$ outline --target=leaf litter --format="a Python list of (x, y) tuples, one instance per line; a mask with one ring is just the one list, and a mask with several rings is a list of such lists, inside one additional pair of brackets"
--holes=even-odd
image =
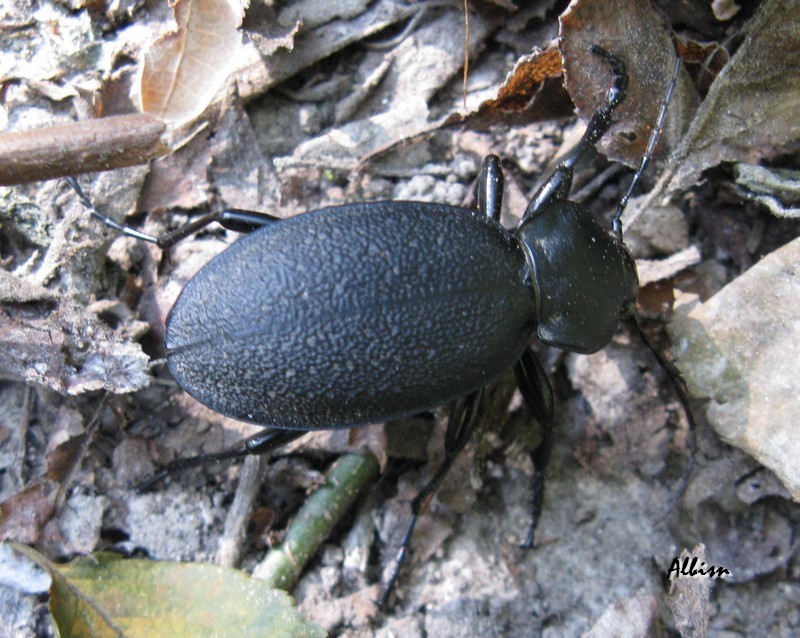
[[(148, 224), (162, 224), (164, 208), (242, 206), (288, 216), (328, 204), (409, 193), (424, 200), (436, 192), (463, 197), (479, 165), (458, 142), (499, 153), (513, 168), (515, 155), (502, 152), (507, 138), (540, 147), (545, 167), (561, 140), (542, 140), (541, 127), (572, 116), (559, 73), (565, 67), (569, 96), (584, 116), (605, 92), (609, 73), (586, 53), (586, 45), (606, 35), (605, 47), (628, 55), (632, 92), (609, 139), (613, 158), (636, 164), (668, 81), (672, 48), (664, 22), (641, 3), (610, 15), (599, 2), (575, 2), (563, 17), (559, 47), (545, 26), (556, 18), (493, 7), (470, 16), (471, 69), (465, 113), (462, 103), (463, 14), (458, 6), (419, 7), (388, 1), (351, 5), (347, 13), (330, 13), (331, 3), (297, 3), (288, 15), (245, 13), (246, 51), (229, 64), (239, 67), (218, 91), (219, 77), (179, 67), (195, 84), (165, 142), (200, 160), (189, 162), (177, 152), (154, 164), (138, 202), (119, 212), (156, 211)], [(735, 464), (690, 510), (671, 513), (672, 530), (662, 524), (685, 450), (685, 427), (674, 399), (642, 352), (629, 359), (626, 334), (596, 362), (550, 354), (548, 366), (561, 380), (558, 445), (540, 534), (555, 541), (528, 555), (513, 548), (513, 536), (525, 528), (527, 468), (522, 461), (501, 462), (505, 445), (490, 436), (472, 471), (466, 462), (430, 510), (442, 531), (426, 562), (410, 565), (401, 584), (402, 602), (380, 622), (394, 631), (468, 635), (520, 635), (536, 617), (545, 631), (577, 636), (588, 625), (599, 636), (613, 609), (645, 633), (653, 628), (652, 594), (659, 590), (656, 571), (643, 567), (653, 556), (666, 572), (673, 546), (695, 547), (697, 539), (717, 538), (705, 549), (711, 560), (727, 559), (743, 578), (736, 586), (716, 583), (709, 594), (721, 611), (711, 621), (717, 630), (770, 629), (775, 635), (790, 634), (791, 615), (778, 612), (767, 618), (755, 608), (788, 609), (794, 594), (779, 574), (792, 552), (780, 541), (796, 527), (797, 509), (788, 500), (747, 502), (738, 490), (753, 466)], [(653, 227), (641, 240), (658, 273), (654, 281), (682, 300), (671, 328), (675, 353), (688, 379), (704, 375), (684, 355), (687, 317), (709, 335), (735, 328), (759, 339), (753, 349), (704, 346), (700, 365), (715, 366), (709, 350), (721, 350), (752, 411), (713, 408), (729, 396), (718, 390), (697, 390), (712, 399), (708, 419), (727, 441), (743, 446), (793, 489), (792, 463), (781, 460), (782, 420), (752, 399), (776, 391), (795, 397), (790, 355), (797, 282), (790, 254), (750, 266), (797, 235), (797, 226), (737, 197), (729, 162), (772, 163), (777, 171), (792, 167), (799, 117), (793, 110), (798, 35), (796, 2), (767, 1), (754, 10), (712, 15), (696, 7), (668, 20), (692, 25), (697, 42), (679, 34), (678, 48), (690, 74), (682, 75), (657, 160), (667, 171), (651, 195), (640, 198), (625, 219), (633, 227)], [(158, 346), (140, 347), (137, 309), (154, 331), (170, 302), (152, 291), (181, 286), (166, 283), (177, 260), (116, 256), (117, 264), (131, 264), (120, 306), (96, 306), (93, 298), (115, 298), (100, 279), (74, 290), (62, 270), (76, 255), (53, 250), (45, 278), (35, 268), (42, 256), (5, 220), (3, 307), (6, 344), (21, 342), (42, 362), (8, 354), (10, 373), (69, 395), (104, 389), (121, 395), (139, 387)], [(228, 421), (208, 414), (197, 425), (168, 394), (157, 370), (155, 386), (113, 400), (104, 420), (120, 424), (100, 436), (105, 445), (139, 441), (154, 459), (222, 445), (235, 436)], [(336, 634), (368, 635), (350, 594), (374, 581), (374, 571), (343, 581), (333, 540), (296, 591), (305, 608)], [(102, 532), (86, 538), (108, 539), (119, 529), (137, 542), (90, 540), (98, 548), (145, 547), (151, 556), (167, 558), (157, 540), (175, 530), (144, 503), (133, 515), (129, 492), (118, 484), (108, 497)], [(62, 91), (54, 108), (55, 91), (38, 81), (7, 93), (4, 113), (14, 128), (43, 123), (42, 112), (65, 111), (77, 90)], [(180, 504), (175, 490), (212, 499), (198, 519), (198, 534), (209, 535), (223, 515), (222, 503), (231, 489), (225, 478), (208, 470), (170, 483), (169, 502)], [(138, 59), (142, 31), (157, 37), (170, 29), (164, 13), (140, 11), (112, 45)], [(666, 246), (660, 242), (663, 227), (648, 221), (669, 196), (689, 221), (687, 233)], [(95, 69), (93, 80), (114, 105), (136, 71), (131, 65)], [(79, 489), (97, 491), (115, 483), (108, 467), (89, 458), (94, 471), (77, 477)], [(463, 492), (476, 471), (484, 486), (464, 516), (445, 495)], [(282, 485), (267, 480), (267, 500), (295, 504), (302, 496), (289, 477)], [(702, 432), (700, 466), (729, 453), (706, 429)], [(213, 232), (196, 239), (199, 264), (230, 241)], [(74, 401), (84, 411), (92, 394), (66, 399), (40, 392), (32, 413), (33, 432), (43, 402)], [(32, 202), (53, 219), (54, 190), (28, 188)], [(620, 188), (604, 186), (592, 196), (599, 212), (612, 210)], [(187, 432), (170, 449), (157, 434), (165, 425), (182, 423)], [(531, 193), (535, 176), (510, 171), (509, 189)], [(81, 71), (65, 65), (61, 85), (81, 87)], [(520, 40), (520, 21), (544, 39), (513, 48)], [(191, 66), (216, 49), (203, 45), (179, 63)], [(725, 547), (745, 543), (751, 553), (747, 565)], [(419, 486), (426, 470), (415, 467), (403, 480)], [(315, 464), (330, 458), (322, 446), (307, 452)], [(82, 225), (73, 245), (97, 235)], [(202, 541), (197, 555), (210, 557), (214, 549)], [(770, 321), (772, 307), (779, 307), (785, 321)], [(701, 598), (692, 621), (709, 610)], [(734, 284), (709, 300), (706, 291)], [(388, 501), (404, 516), (406, 501)], [(105, 187), (97, 186), (91, 195), (102, 202)], [(402, 27), (424, 10), (409, 33)], [(692, 306), (691, 292), (701, 292), (700, 305)], [(720, 525), (735, 514), (738, 528)], [(786, 424), (796, 422), (786, 400)], [(782, 494), (776, 486), (753, 494)], [(731, 252), (732, 235), (744, 249)], [(678, 250), (690, 256), (669, 262)], [(220, 486), (213, 498), (207, 480)], [(668, 300), (662, 318), (674, 311)]]

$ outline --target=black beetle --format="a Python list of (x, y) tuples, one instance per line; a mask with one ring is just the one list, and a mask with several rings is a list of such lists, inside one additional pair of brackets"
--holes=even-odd
[[(68, 180), (94, 216), (123, 233), (167, 247), (215, 221), (229, 229), (250, 233), (205, 265), (183, 290), (167, 319), (166, 350), (169, 368), (181, 387), (209, 408), (231, 417), (271, 428), (229, 451), (173, 462), (163, 473), (202, 462), (268, 451), (313, 429), (349, 427), (411, 415), (457, 399), (447, 426), (444, 464), (412, 503), (412, 514), (383, 600), (392, 591), (418, 516), (474, 430), (483, 387), (513, 367), (521, 393), (545, 431), (545, 441), (532, 455), (534, 466), (531, 525), (524, 546), (532, 546), (543, 493), (543, 473), (552, 444), (553, 396), (548, 378), (528, 345), (535, 333), (546, 344), (583, 353), (595, 352), (609, 343), (622, 316), (634, 316), (638, 281), (634, 260), (622, 240), (620, 216), (657, 140), (679, 69), (678, 63), (642, 164), (615, 215), (610, 233), (584, 208), (568, 200), (574, 164), (609, 130), (612, 112), (624, 99), (628, 80), (622, 60), (595, 45), (592, 52), (608, 61), (614, 80), (603, 105), (594, 114), (581, 141), (534, 196), (516, 230), (510, 231), (499, 225), (503, 180), (498, 157), (486, 158), (478, 185), (478, 210), (426, 203), (400, 201), (350, 204), (322, 209), (284, 220), (264, 214), (237, 210), (208, 215), (158, 239), (118, 224), (95, 210), (74, 179)], [(670, 375), (691, 420), (685, 393), (673, 368), (646, 342)]]

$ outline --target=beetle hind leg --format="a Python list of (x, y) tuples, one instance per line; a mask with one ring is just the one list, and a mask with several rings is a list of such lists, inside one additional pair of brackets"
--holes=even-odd
[(163, 249), (168, 248), (214, 223), (218, 223), (224, 228), (235, 232), (246, 233), (252, 232), (272, 222), (281, 221), (281, 218), (260, 212), (232, 209), (204, 215), (174, 230), (159, 236), (152, 236), (124, 224), (117, 222), (98, 210), (82, 189), (75, 177), (66, 177), (65, 180), (76, 193), (81, 204), (90, 212), (91, 216), (123, 235), (154, 244)]
[(535, 533), (544, 498), (544, 471), (550, 460), (554, 437), (553, 423), (554, 411), (553, 390), (542, 365), (528, 346), (515, 367), (515, 375), (519, 389), (534, 418), (542, 428), (542, 440), (535, 450), (530, 453), (534, 468), (530, 489), (531, 498), (530, 505), (530, 522), (529, 529), (522, 547), (533, 548)]
[(214, 453), (205, 454), (189, 457), (178, 458), (172, 461), (159, 471), (135, 485), (135, 491), (143, 492), (170, 475), (214, 462), (220, 462), (226, 460), (240, 459), (252, 455), (262, 455), (272, 451), (306, 434), (308, 431), (267, 429), (241, 441), (233, 447)]
[(442, 463), (434, 475), (413, 500), (411, 504), (411, 516), (404, 533), (387, 582), (379, 603), (382, 608), (386, 606), (393, 591), (407, 555), (411, 538), (420, 514), (426, 510), (433, 496), (439, 488), (454, 462), (467, 443), (477, 424), (478, 410), (483, 397), (483, 388), (466, 396), (455, 403), (449, 418), (445, 438), (445, 455)]

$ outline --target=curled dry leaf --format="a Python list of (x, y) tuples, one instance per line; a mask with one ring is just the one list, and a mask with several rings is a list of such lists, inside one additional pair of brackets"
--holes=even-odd
[(555, 118), (559, 119), (572, 112), (573, 107), (566, 93), (557, 82), (545, 84), (548, 79), (556, 79), (562, 77), (562, 61), (561, 54), (554, 42), (542, 50), (535, 47), (532, 52), (519, 58), (511, 72), (506, 77), (496, 96), (481, 103), (475, 112), (466, 115), (459, 113), (452, 113), (445, 122), (445, 126), (455, 124), (464, 120), (474, 130), (490, 129), (495, 126), (509, 127), (522, 126), (537, 121)]
[(562, 61), (561, 54), (556, 47), (552, 45), (543, 51), (535, 50), (530, 54), (522, 57), (516, 62), (513, 70), (509, 74), (500, 88), (496, 98), (488, 101), (481, 105), (480, 111), (487, 109), (499, 109), (503, 111), (516, 111), (527, 107), (541, 88), (543, 82), (548, 78), (560, 77), (562, 73)]
[(160, 38), (147, 50), (142, 59), (139, 90), (142, 111), (159, 117), (174, 127), (191, 120), (204, 110), (231, 74), (242, 65), (245, 54), (240, 31), (241, 13), (229, 0), (179, 0), (172, 6), (178, 29)]

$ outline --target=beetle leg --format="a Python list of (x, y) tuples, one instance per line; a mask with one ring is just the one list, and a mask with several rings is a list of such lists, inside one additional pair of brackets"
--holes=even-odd
[(228, 230), (241, 233), (250, 233), (272, 222), (276, 222), (282, 219), (265, 213), (235, 209), (231, 209), (205, 215), (157, 238), (158, 245), (162, 248), (170, 247), (182, 240), (215, 222)]
[(542, 428), (542, 440), (538, 447), (530, 454), (534, 467), (534, 472), (531, 482), (531, 516), (529, 530), (522, 547), (529, 548), (533, 546), (535, 533), (543, 503), (544, 491), (544, 471), (550, 459), (554, 438), (553, 421), (554, 417), (553, 390), (545, 371), (529, 346), (515, 367), (517, 383), (523, 397), (536, 420)]
[(638, 334), (640, 339), (654, 357), (659, 365), (665, 372), (682, 406), (687, 419), (689, 439), (689, 458), (678, 488), (674, 496), (674, 501), (672, 508), (676, 506), (685, 493), (693, 469), (695, 464), (698, 450), (697, 435), (697, 427), (691, 407), (688, 391), (684, 380), (680, 372), (676, 367), (651, 341), (643, 329), (641, 318), (635, 310), (631, 315), (630, 319)]
[(381, 607), (386, 606), (396, 584), (401, 568), (406, 558), (411, 537), (419, 516), (427, 509), (431, 499), (440, 486), (453, 463), (468, 441), (477, 424), (478, 409), (483, 397), (483, 388), (466, 396), (455, 403), (449, 418), (445, 438), (445, 451), (444, 460), (435, 474), (411, 502), (411, 516), (402, 538), (394, 564), (379, 603)]
[(162, 469), (150, 477), (142, 481), (135, 486), (136, 490), (141, 492), (146, 490), (169, 475), (214, 462), (220, 462), (224, 460), (238, 459), (251, 455), (261, 455), (272, 451), (306, 434), (308, 431), (272, 429), (265, 430), (245, 439), (233, 447), (219, 452), (175, 459), (169, 463)]
[(65, 181), (73, 188), (83, 206), (89, 210), (92, 216), (107, 226), (124, 235), (155, 244), (162, 248), (170, 247), (187, 237), (216, 222), (225, 228), (236, 232), (249, 233), (273, 221), (280, 221), (281, 218), (264, 213), (234, 209), (207, 214), (175, 230), (157, 237), (144, 233), (126, 225), (119, 223), (97, 210), (74, 177), (65, 177)]
[(545, 205), (560, 201), (567, 201), (572, 186), (573, 168), (589, 148), (593, 147), (610, 128), (612, 111), (625, 99), (628, 82), (628, 77), (624, 63), (619, 58), (596, 45), (591, 45), (590, 51), (608, 61), (613, 71), (613, 82), (607, 94), (605, 103), (594, 112), (580, 141), (564, 160), (558, 164), (554, 172), (540, 188), (531, 200), (521, 221), (520, 226)]
[(482, 168), (477, 184), (477, 200), (478, 210), (483, 214), (498, 222), (500, 221), (503, 194), (504, 178), (499, 157), (495, 155), (489, 155), (484, 160)]

